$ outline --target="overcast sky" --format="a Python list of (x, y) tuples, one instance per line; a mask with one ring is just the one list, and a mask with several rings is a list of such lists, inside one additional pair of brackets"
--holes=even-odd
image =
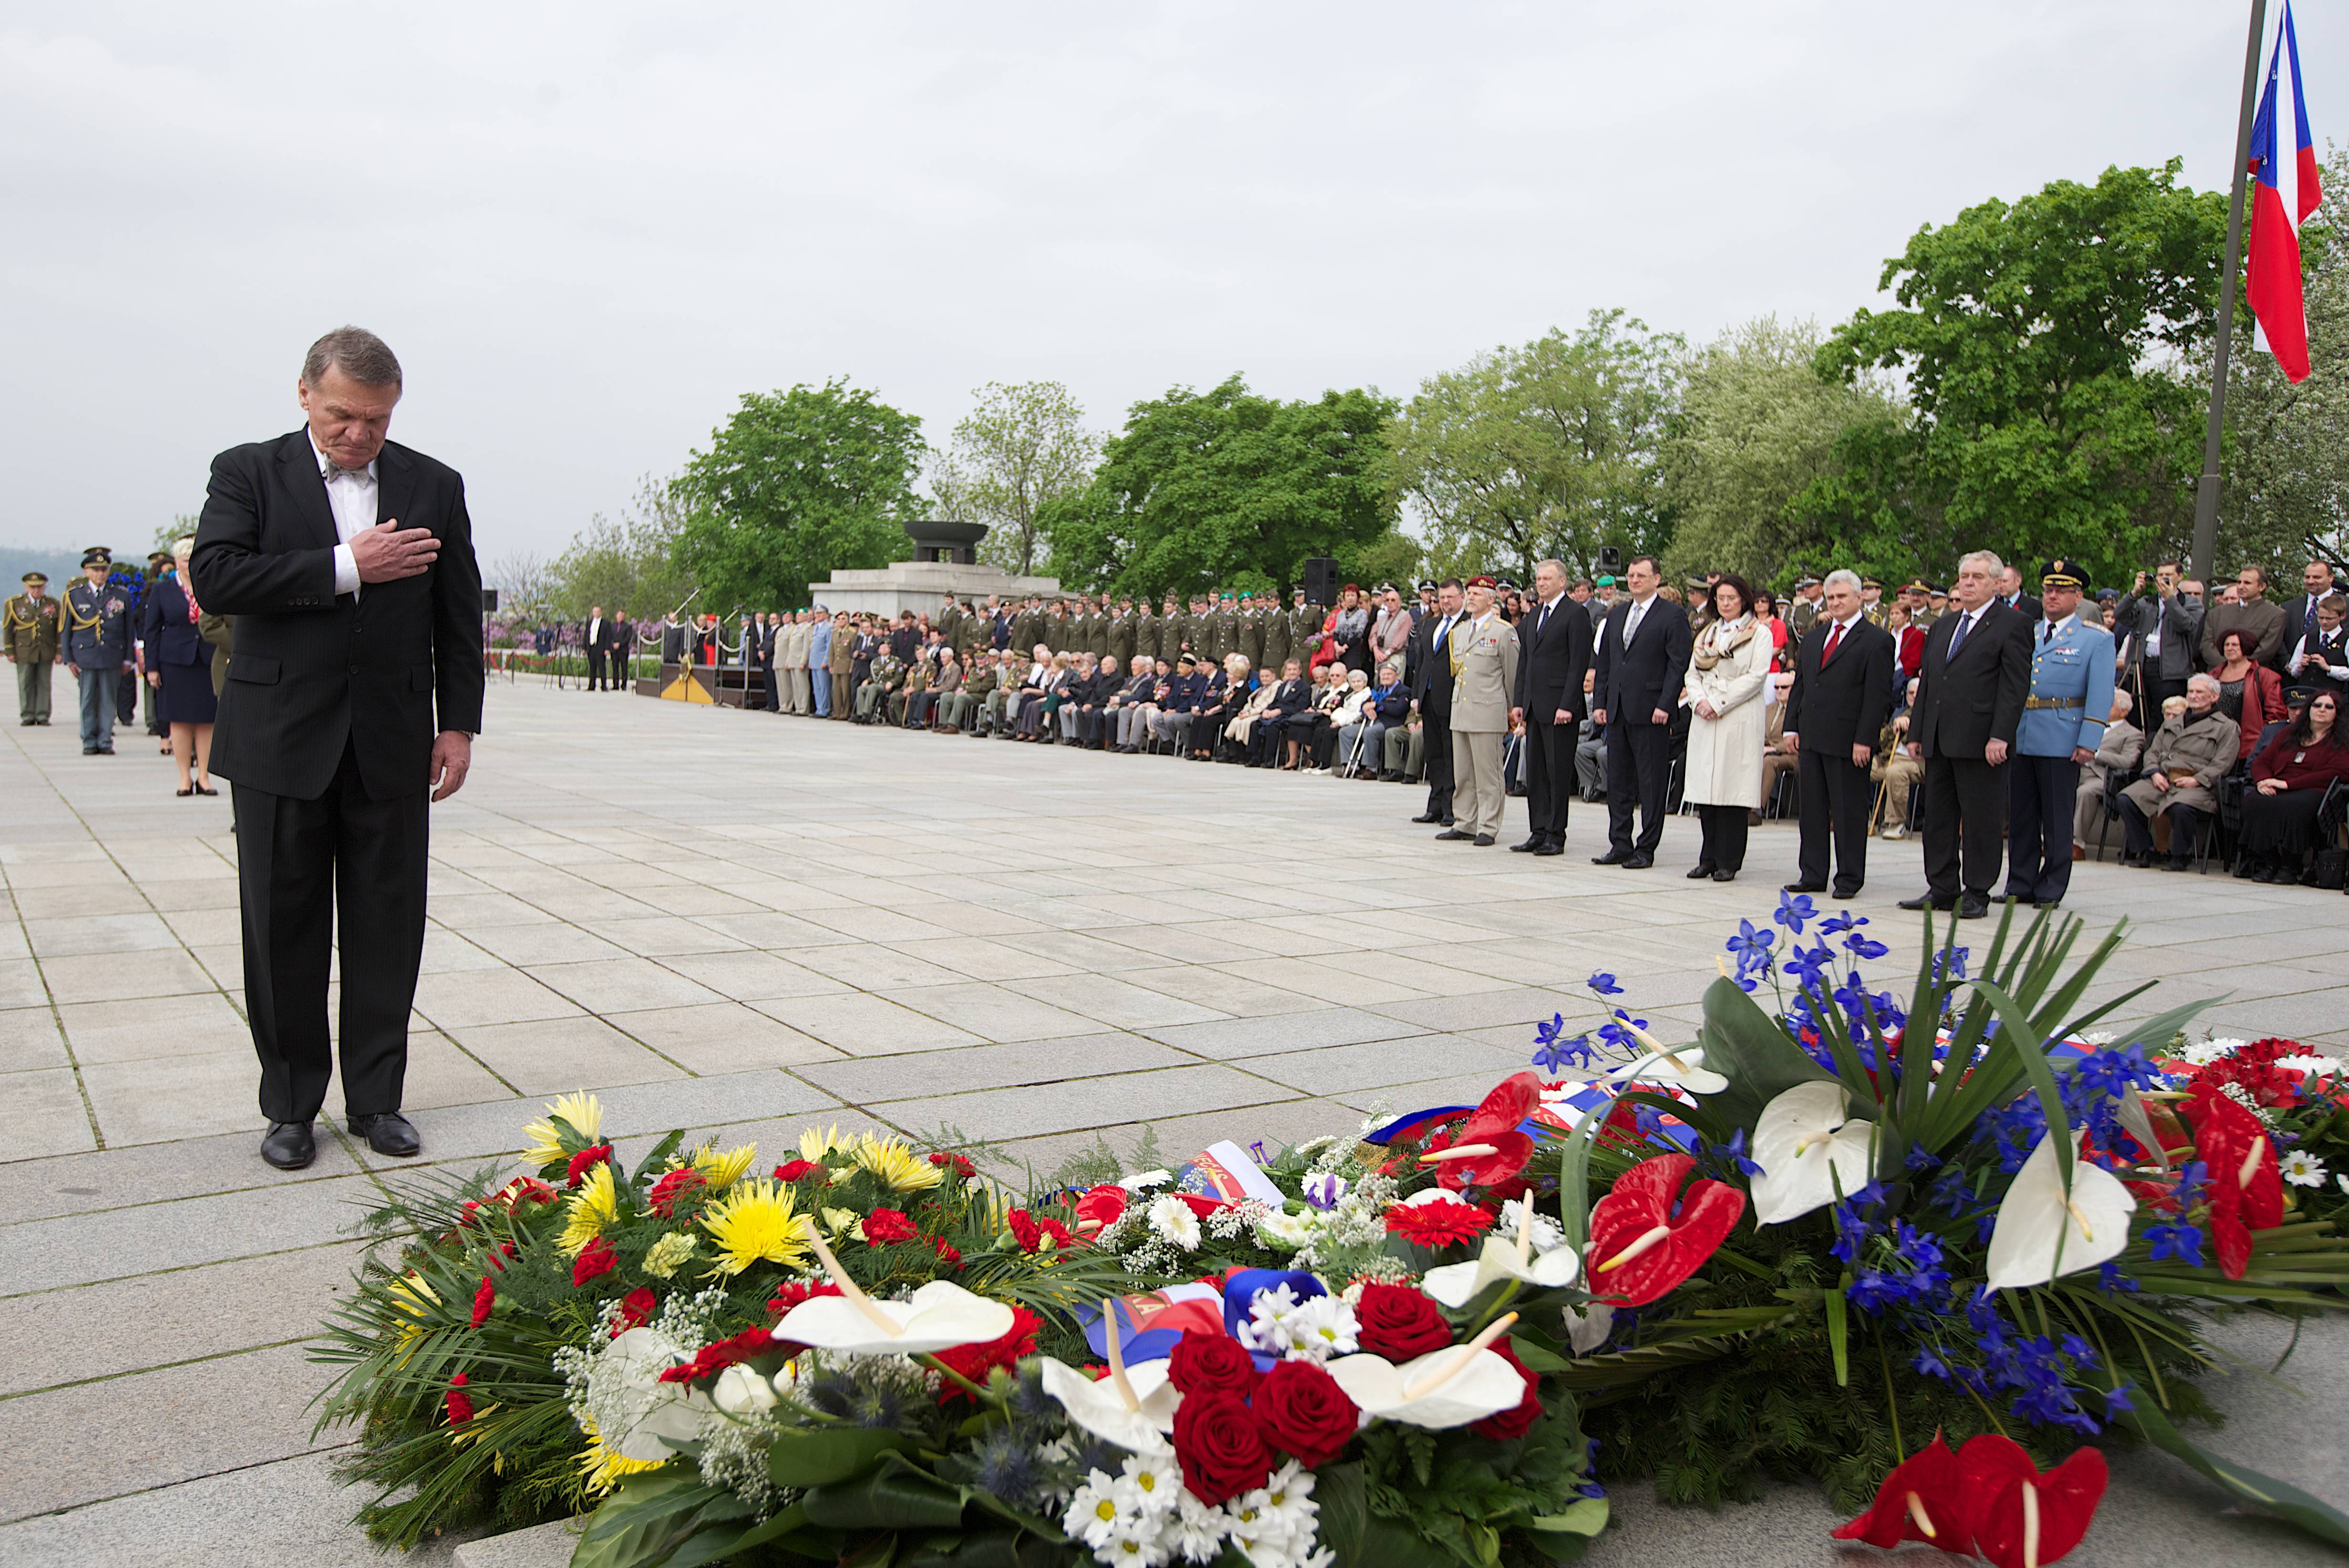
[[(409, 375), (393, 434), (465, 473), (481, 556), (559, 549), (593, 511), (618, 510), (642, 472), (672, 472), (745, 392), (843, 375), (916, 415), (941, 443), (982, 382), (1061, 378), (1104, 430), (1135, 400), (1242, 371), (1257, 390), (1293, 397), (1364, 383), (1400, 396), (1476, 352), (1614, 305), (1697, 339), (1761, 312), (1835, 321), (1872, 300), (1882, 263), (1918, 228), (1986, 198), (2182, 154), (2192, 184), (2220, 184), (2231, 146), (2248, 6), (2176, 0), (1468, 5), (616, 5), (0, 3), (1, 544), (143, 546), (169, 514), (197, 510), (213, 451), (295, 428), (293, 382), (306, 342), (344, 320), (383, 333)], [(2298, 20), (2317, 139), (2349, 121), (2349, 22), (2314, 4)]]

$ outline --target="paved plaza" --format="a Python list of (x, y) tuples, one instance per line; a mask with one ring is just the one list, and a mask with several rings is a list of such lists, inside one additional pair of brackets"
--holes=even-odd
[[(1042, 1170), (1101, 1135), (1123, 1150), (1151, 1123), (1170, 1155), (1222, 1137), (1275, 1141), (1354, 1127), (1365, 1110), (1472, 1100), (1528, 1059), (1537, 1019), (1600, 1017), (1582, 977), (1606, 969), (1665, 1037), (1685, 1037), (1739, 918), (1764, 920), (1795, 861), (1792, 826), (1763, 826), (1739, 883), (1688, 882), (1695, 819), (1671, 823), (1657, 870), (1598, 869), (1604, 809), (1577, 805), (1563, 860), (1432, 841), (1417, 789), (827, 724), (527, 685), (494, 685), (471, 784), (435, 811), (429, 929), (414, 1020), (407, 1103), (430, 1161), (474, 1165), (508, 1156), (546, 1098), (595, 1088), (626, 1151), (678, 1126), (733, 1141), (778, 1138), (810, 1120), (987, 1139)], [(81, 758), (69, 717), (0, 744), (0, 859), (14, 918), (0, 925), (0, 1564), (375, 1563), (327, 1472), (340, 1433), (312, 1434), (306, 1406), (326, 1379), (302, 1345), (347, 1286), (352, 1222), (401, 1171), (322, 1121), (318, 1163), (289, 1177), (260, 1162), (254, 1058), (244, 1030), (229, 799), (175, 799), (171, 765), (132, 732), (114, 758)], [(2130, 917), (2110, 985), (2164, 981), (2127, 1015), (2221, 991), (2213, 1027), (2349, 1049), (2339, 984), (2349, 905), (2336, 893), (2083, 865), (2071, 904), (2097, 932)], [(2324, 1323), (2305, 1332), (2281, 1385), (2248, 1374), (2212, 1383), (2236, 1418), (2211, 1446), (2340, 1501), (2349, 1497), (2349, 1334)], [(2127, 1456), (2081, 1563), (2309, 1563), (2328, 1551), (2266, 1522), (2219, 1520), (2217, 1492), (2166, 1457)], [(1830, 1513), (1811, 1491), (1713, 1515), (1625, 1495), (1592, 1563), (1834, 1563)], [(1916, 843), (1878, 845), (1859, 909), (1895, 952), (1874, 970), (1905, 991), (1919, 925), (1892, 904), (1922, 886)], [(2225, 1331), (2264, 1367), (2284, 1337), (2250, 1326)]]

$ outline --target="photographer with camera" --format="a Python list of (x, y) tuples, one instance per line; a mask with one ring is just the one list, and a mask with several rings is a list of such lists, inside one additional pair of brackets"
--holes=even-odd
[(2158, 713), (2166, 697), (2185, 696), (2187, 679), (2197, 671), (2196, 656), (2206, 611), (2196, 583), (2181, 583), (2181, 565), (2175, 561), (2158, 563), (2149, 594), (2147, 573), (2137, 573), (2130, 593), (2119, 603), (2115, 623), (2116, 635), (2129, 634), (2135, 660), (2127, 681), (2140, 713)]

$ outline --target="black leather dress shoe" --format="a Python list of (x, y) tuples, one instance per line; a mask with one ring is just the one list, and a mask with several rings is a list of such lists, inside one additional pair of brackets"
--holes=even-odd
[(1853, 884), (1847, 887), (1838, 886), (1834, 889), (1832, 894), (1835, 900), (1847, 902), (1857, 897), (1860, 890), (1860, 884)]
[(1530, 837), (1525, 841), (1509, 846), (1512, 852), (1538, 852), (1544, 846), (1546, 841), (1538, 837)]
[(1711, 878), (1717, 868), (1714, 863), (1709, 861), (1701, 861), (1686, 874), (1687, 880), (1705, 880)]
[(1474, 835), (1453, 827), (1433, 836), (1439, 841), (1471, 841)]
[(365, 1139), (374, 1151), (390, 1157), (403, 1158), (415, 1156), (420, 1150), (420, 1140), (411, 1124), (398, 1111), (349, 1117), (347, 1124), (352, 1134)]
[(1563, 854), (1563, 843), (1557, 841), (1547, 841), (1531, 851), (1538, 856), (1556, 856)]
[(1610, 850), (1602, 855), (1592, 857), (1591, 863), (1598, 865), (1618, 865), (1623, 863), (1631, 858), (1631, 851)]
[(1651, 856), (1643, 852), (1634, 852), (1619, 862), (1623, 869), (1651, 869), (1654, 862)]
[(1493, 847), (1496, 841), (1495, 835), (1485, 834), (1479, 834), (1475, 836), (1473, 842), (1475, 847)]
[(1410, 820), (1414, 823), (1426, 824), (1435, 823), (1441, 820), (1440, 815), (1430, 810), (1415, 816)]
[(1956, 913), (1959, 919), (1975, 919), (1987, 917), (1990, 907), (1989, 900), (1985, 896), (1970, 892), (1962, 895), (1958, 903)]
[(294, 1122), (273, 1121), (261, 1145), (262, 1156), (268, 1163), (281, 1170), (299, 1170), (309, 1166), (315, 1159), (316, 1151), (312, 1123), (308, 1121)]
[(1812, 894), (1827, 892), (1826, 884), (1804, 882), (1796, 882), (1782, 884), (1784, 892), (1798, 895)]
[(1917, 912), (1930, 910), (1938, 912), (1946, 912), (1955, 907), (1955, 900), (1938, 900), (1927, 894), (1899, 902), (1898, 907), (1903, 910)]
[(1727, 882), (1735, 881), (1737, 872), (1727, 869), (1716, 869), (1712, 873), (1712, 880), (1716, 882)]

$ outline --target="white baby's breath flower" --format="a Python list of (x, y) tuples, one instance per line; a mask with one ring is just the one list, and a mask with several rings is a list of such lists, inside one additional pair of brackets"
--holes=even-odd
[(2323, 1162), (2302, 1150), (2294, 1150), (2285, 1154), (2281, 1161), (2281, 1172), (2283, 1180), (2295, 1185), (2313, 1188), (2321, 1186), (2328, 1171)]
[(1201, 1243), (1201, 1227), (1197, 1214), (1175, 1194), (1169, 1192), (1154, 1199), (1148, 1207), (1148, 1222), (1153, 1233), (1164, 1242), (1184, 1251), (1195, 1251)]

